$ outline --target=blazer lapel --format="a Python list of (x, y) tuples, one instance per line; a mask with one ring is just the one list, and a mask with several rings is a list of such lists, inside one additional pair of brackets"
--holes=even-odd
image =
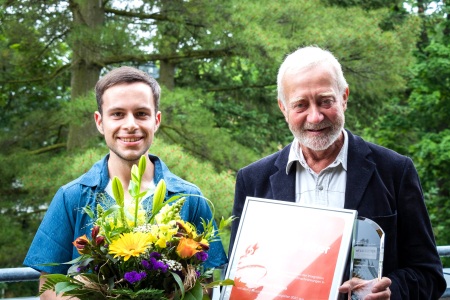
[[(347, 130), (349, 140), (348, 155), (346, 192), (344, 209), (357, 209), (373, 173), (375, 169), (375, 164), (366, 158), (371, 152), (364, 141)], [(291, 144), (283, 149), (275, 162), (275, 166), (276, 170), (270, 178), (270, 182), (274, 200), (281, 200), (295, 202), (295, 168), (291, 168), (289, 174), (286, 174), (286, 168)]]
[(277, 171), (271, 175), (270, 179), (271, 189), (273, 193), (273, 200), (282, 200), (286, 201), (295, 202), (295, 176), (296, 172), (293, 166), (287, 175), (286, 172), (286, 168), (288, 160), (290, 149), (291, 144), (290, 144), (283, 149), (282, 149), (279, 156), (276, 160), (274, 165)]
[(346, 190), (344, 207), (347, 209), (357, 209), (369, 182), (370, 179), (375, 169), (375, 164), (366, 158), (371, 152), (371, 151), (363, 140), (347, 131), (349, 140), (348, 153), (348, 162)]

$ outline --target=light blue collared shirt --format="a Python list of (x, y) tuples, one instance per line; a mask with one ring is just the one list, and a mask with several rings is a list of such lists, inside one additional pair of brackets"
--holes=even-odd
[(286, 168), (287, 174), (294, 163), (296, 167), (296, 183), (295, 194), (297, 203), (308, 205), (317, 205), (336, 208), (344, 208), (347, 173), (348, 133), (343, 129), (344, 139), (344, 144), (336, 158), (331, 164), (317, 174), (308, 166), (304, 157), (298, 140), (294, 139), (290, 150), (288, 162)]

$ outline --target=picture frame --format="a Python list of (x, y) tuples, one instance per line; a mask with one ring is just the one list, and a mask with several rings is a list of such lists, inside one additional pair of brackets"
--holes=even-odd
[(297, 203), (252, 197), (247, 197), (243, 210), (234, 245), (230, 256), (225, 278), (233, 279), (236, 285), (223, 287), (220, 297), (221, 300), (280, 299), (304, 300), (309, 299), (338, 299), (338, 289), (342, 282), (344, 273), (348, 271), (347, 264), (353, 240), (353, 231), (357, 215), (356, 210), (339, 209), (301, 205)]

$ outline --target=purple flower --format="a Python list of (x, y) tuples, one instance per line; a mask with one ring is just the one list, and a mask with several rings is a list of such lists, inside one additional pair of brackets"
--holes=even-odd
[(168, 267), (165, 263), (161, 261), (157, 261), (154, 265), (154, 269), (156, 270), (160, 270), (163, 274), (164, 273), (167, 271)]
[(151, 253), (150, 254), (150, 258), (160, 259), (161, 258), (161, 254), (157, 252), (153, 252)]
[(201, 252), (197, 252), (195, 255), (195, 256), (199, 261), (203, 262), (207, 260), (208, 256), (208, 254), (206, 252), (202, 251)]
[(133, 284), (140, 281), (146, 277), (146, 272), (144, 271), (140, 272), (134, 271), (129, 272), (125, 273), (124, 278), (127, 281), (132, 284)]
[(84, 272), (87, 268), (87, 266), (78, 266), (77, 268), (77, 272), (82, 273), (80, 272)]
[[(143, 260), (142, 263), (143, 267), (149, 270), (153, 270), (158, 271), (158, 270), (164, 273), (167, 272), (168, 268), (168, 267), (164, 262), (156, 260), (154, 257), (149, 257), (151, 258), (147, 261), (148, 260)], [(157, 252), (152, 252), (155, 253)], [(159, 256), (159, 253), (158, 254)]]
[(149, 262), (150, 261), (144, 260), (143, 259), (142, 264), (144, 267), (144, 268), (149, 269), (153, 268), (152, 267)]

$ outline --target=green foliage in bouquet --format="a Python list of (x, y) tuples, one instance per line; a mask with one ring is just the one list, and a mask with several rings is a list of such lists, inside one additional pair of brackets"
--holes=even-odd
[[(208, 221), (202, 219), (203, 233), (198, 233), (194, 225), (182, 220), (179, 213), (185, 201), (183, 195), (177, 195), (165, 200), (166, 186), (163, 179), (159, 182), (154, 192), (151, 213), (143, 209), (142, 202), (148, 191), (141, 192), (141, 182), (146, 166), (146, 158), (142, 155), (138, 166), (133, 164), (129, 189), (132, 200), (127, 202), (124, 195), (123, 185), (116, 176), (112, 181), (112, 186), (115, 202), (107, 207), (97, 204), (97, 216), (91, 208), (85, 207), (85, 211), (95, 222), (89, 238), (85, 235), (77, 238), (73, 243), (81, 256), (67, 263), (71, 265), (67, 275), (59, 274), (51, 274), (43, 275), (47, 280), (40, 290), (40, 294), (52, 289), (58, 295), (73, 296), (83, 300), (116, 298), (123, 299), (209, 299), (202, 291), (218, 285), (233, 285), (233, 280), (221, 280), (208, 283), (213, 271), (203, 269), (203, 263), (208, 257), (209, 244), (217, 239), (223, 229), (231, 223), (232, 217), (226, 219), (222, 218), (216, 230), (212, 218)], [(205, 198), (210, 205), (214, 216), (214, 205)]]

